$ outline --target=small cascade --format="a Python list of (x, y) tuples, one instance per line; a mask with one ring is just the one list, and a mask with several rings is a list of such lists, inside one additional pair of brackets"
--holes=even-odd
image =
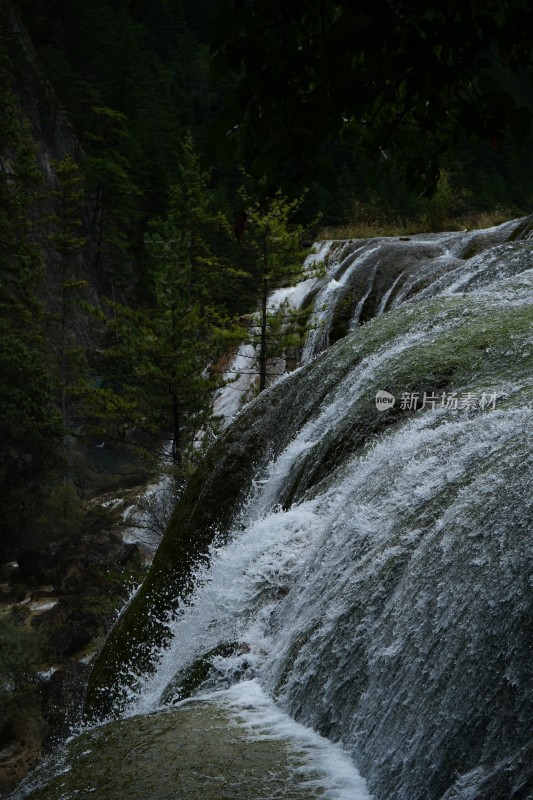
[[(306, 279), (294, 286), (274, 291), (268, 301), (268, 310), (272, 315), (287, 309), (297, 312), (310, 302), (311, 308), (307, 326), (307, 335), (298, 359), (299, 365), (306, 365), (333, 343), (363, 323), (414, 298), (449, 287), (447, 291), (458, 291), (470, 280), (468, 267), (484, 269), (484, 254), (489, 248), (495, 257), (494, 247), (505, 244), (512, 235), (521, 236), (522, 220), (515, 220), (486, 230), (414, 235), (410, 237), (383, 237), (366, 240), (328, 241), (315, 244), (304, 265), (304, 274), (322, 267), (323, 275)], [(226, 374), (227, 382), (215, 400), (214, 410), (227, 426), (256, 392), (259, 369), (255, 346), (250, 342), (242, 342)], [(272, 384), (286, 373), (286, 361), (281, 358), (269, 368), (269, 380)], [(252, 326), (251, 339), (257, 333)]]
[[(259, 356), (254, 342), (258, 339), (260, 331), (260, 320), (252, 317), (249, 323), (249, 340), (240, 344), (234, 357), (225, 373), (225, 384), (220, 390), (214, 401), (214, 414), (222, 419), (223, 427), (227, 426), (247, 402), (252, 399), (257, 391), (259, 376)], [(267, 313), (272, 316), (283, 315), (301, 310), (320, 284), (320, 278), (311, 276), (293, 286), (279, 289), (272, 292), (267, 301)], [(315, 247), (306, 259), (303, 268), (303, 274), (311, 275), (317, 265), (321, 265), (329, 248), (329, 241)], [(281, 357), (270, 362), (268, 378), (269, 384), (273, 384), (286, 373), (286, 359)]]

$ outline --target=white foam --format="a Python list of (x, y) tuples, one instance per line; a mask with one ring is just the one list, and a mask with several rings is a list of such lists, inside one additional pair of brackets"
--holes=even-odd
[(239, 346), (238, 350), (225, 375), (227, 383), (222, 387), (215, 398), (213, 410), (215, 415), (223, 418), (227, 424), (236, 416), (243, 406), (243, 402), (257, 378), (258, 372), (254, 345), (248, 341)]
[[(155, 675), (144, 679), (141, 694), (133, 700), (128, 713), (147, 713), (158, 707), (163, 690), (179, 671), (211, 653), (212, 668), (222, 676), (218, 690), (203, 696), (231, 707), (253, 736), (267, 738), (288, 737), (299, 747), (309, 747), (309, 770), (324, 769), (326, 798), (368, 798), (364, 783), (343, 750), (284, 714), (262, 690), (257, 681), (276, 694), (277, 702), (301, 715), (303, 706), (292, 700), (317, 666), (318, 646), (327, 655), (332, 632), (357, 586), (369, 583), (420, 534), (414, 521), (402, 531), (400, 523), (408, 518), (412, 507), (431, 503), (441, 489), (470, 475), (476, 463), (489, 462), (520, 430), (526, 430), (526, 410), (498, 410), (482, 416), (440, 411), (417, 415), (370, 444), (364, 456), (357, 455), (339, 471), (332, 489), (285, 512), (276, 507), (289, 474), (314, 445), (346, 415), (348, 410), (405, 350), (432, 339), (457, 323), (443, 318), (433, 326), (418, 325), (384, 345), (349, 372), (258, 481), (233, 538), (225, 545), (211, 547), (209, 568), (201, 567), (196, 574), (196, 590), (170, 625), (175, 640), (161, 656)], [(333, 708), (332, 698), (339, 680), (333, 667), (320, 687), (323, 697), (306, 697), (319, 714)], [(340, 708), (331, 730), (353, 745), (350, 711)], [(334, 294), (348, 274), (337, 262), (324, 290)], [(213, 656), (212, 650), (234, 642), (242, 643), (244, 655)], [(401, 645), (396, 641), (383, 644), (384, 657), (391, 658)], [(358, 546), (361, 552), (354, 565), (344, 556)], [(308, 642), (297, 644), (304, 631), (314, 631)], [(367, 292), (371, 289), (375, 271), (369, 270)], [(285, 289), (284, 300), (297, 293)], [(383, 299), (383, 311), (394, 285)], [(351, 630), (351, 643), (361, 634)], [(287, 676), (286, 663), (296, 664)], [(501, 302), (499, 295), (491, 303), (496, 308)], [(314, 709), (305, 714), (312, 723)], [(363, 617), (368, 630), (373, 622)], [(301, 651), (296, 662), (293, 656), (295, 650)], [(241, 681), (225, 689), (232, 680)]]
[[(231, 709), (237, 717), (239, 723), (247, 729), (251, 738), (255, 740), (282, 740), (290, 742), (295, 754), (300, 762), (295, 769), (300, 776), (309, 776), (304, 784), (323, 791), (325, 800), (371, 800), (365, 782), (351, 760), (340, 745), (332, 743), (311, 729), (297, 722), (277, 708), (273, 700), (266, 695), (255, 679), (235, 684), (228, 690), (204, 697)], [(300, 763), (303, 755), (304, 762)]]

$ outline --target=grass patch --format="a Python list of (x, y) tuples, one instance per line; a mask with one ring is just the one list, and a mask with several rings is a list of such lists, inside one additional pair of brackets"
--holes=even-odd
[(427, 213), (411, 219), (388, 218), (378, 214), (375, 219), (355, 219), (351, 222), (344, 225), (326, 227), (318, 231), (317, 238), (321, 240), (354, 239), (365, 239), (389, 236), (396, 236), (400, 237), (433, 232), (475, 230), (489, 228), (517, 218), (524, 213), (516, 209), (508, 208), (497, 208), (492, 211), (484, 211), (472, 212), (456, 217), (445, 216), (432, 218)]

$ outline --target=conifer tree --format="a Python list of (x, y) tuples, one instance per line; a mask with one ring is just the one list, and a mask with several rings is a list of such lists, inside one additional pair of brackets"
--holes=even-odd
[(263, 391), (267, 385), (269, 360), (280, 355), (302, 335), (300, 314), (285, 307), (281, 313), (270, 313), (268, 307), (268, 297), (274, 288), (289, 286), (310, 275), (303, 275), (304, 251), (300, 244), (303, 231), (302, 226), (291, 222), (291, 218), (299, 205), (299, 200), (289, 201), (279, 192), (263, 206), (259, 202), (249, 204), (246, 215), (246, 234), (242, 244), (249, 250), (254, 270), (259, 278), (260, 288), (258, 321), (253, 323), (252, 337), (255, 341), (259, 366), (259, 391)]
[(128, 159), (126, 144), (129, 138), (126, 116), (114, 109), (104, 106), (95, 106), (91, 109), (93, 116), (94, 132), (86, 133), (91, 142), (91, 150), (86, 159), (85, 167), (89, 185), (92, 192), (92, 226), (95, 243), (95, 266), (99, 268), (103, 262), (104, 249), (113, 257), (115, 265), (114, 275), (110, 276), (113, 282), (116, 278), (116, 266), (127, 262), (127, 251), (131, 243), (130, 236), (133, 225), (139, 218), (139, 212), (135, 201), (141, 191), (131, 178), (131, 166)]
[(48, 238), (58, 255), (60, 264), (59, 307), (53, 316), (58, 324), (58, 336), (54, 338), (56, 342), (59, 379), (60, 406), (64, 432), (64, 451), (65, 463), (68, 469), (69, 399), (71, 384), (76, 379), (74, 363), (80, 360), (80, 340), (77, 341), (74, 328), (76, 320), (76, 306), (88, 284), (86, 280), (79, 278), (79, 257), (87, 239), (82, 233), (82, 215), (84, 196), (83, 180), (79, 166), (70, 154), (63, 159), (54, 163), (58, 184), (53, 194), (58, 204), (58, 212), (50, 217), (53, 229)]
[[(42, 178), (36, 159), (36, 148), (13, 87), (14, 82), (12, 65), (6, 51), (0, 48), (0, 191), (0, 495), (2, 499), (2, 536), (0, 540), (0, 558), (16, 546), (32, 513), (52, 480), (59, 462), (58, 454), (61, 425), (53, 404), (42, 336), (42, 310), (36, 291), (42, 276), (42, 253), (36, 239), (34, 228)], [(4, 32), (0, 24), (0, 37), (4, 40)]]
[(126, 429), (144, 449), (151, 449), (160, 459), (164, 457), (164, 442), (171, 440), (170, 453), (175, 470), (181, 477), (196, 459), (212, 423), (211, 412), (213, 393), (221, 380), (210, 367), (219, 355), (228, 336), (227, 321), (220, 298), (230, 281), (238, 278), (238, 274), (217, 251), (220, 242), (230, 238), (230, 228), (223, 214), (216, 210), (208, 186), (209, 174), (202, 171), (191, 135), (184, 138), (182, 160), (177, 182), (169, 192), (169, 209), (166, 217), (152, 220), (145, 236), (146, 271), (144, 280), (147, 297), (133, 308), (115, 302), (109, 303), (111, 336), (105, 359), (106, 385), (89, 393), (91, 414), (115, 426), (115, 437), (120, 423), (126, 423)]
[[(222, 305), (231, 302), (232, 294), (246, 276), (243, 271), (235, 268), (233, 264), (237, 249), (232, 229), (225, 214), (219, 208), (215, 195), (210, 186), (211, 174), (209, 170), (204, 169), (191, 132), (187, 131), (183, 138), (181, 159), (176, 180), (169, 190), (169, 202), (168, 219), (176, 229), (188, 235), (190, 240), (189, 252), (192, 273), (191, 279), (199, 298)], [(159, 223), (155, 220), (149, 227), (153, 228)]]

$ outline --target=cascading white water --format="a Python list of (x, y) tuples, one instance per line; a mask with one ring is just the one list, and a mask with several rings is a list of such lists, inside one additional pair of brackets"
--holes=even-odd
[[(234, 357), (225, 373), (225, 384), (220, 390), (215, 398), (213, 410), (215, 415), (221, 418), (224, 425), (229, 424), (242, 408), (245, 402), (251, 399), (256, 388), (259, 371), (258, 353), (253, 342), (259, 336), (259, 321), (252, 318), (250, 322), (250, 340), (240, 344)], [(287, 311), (296, 312), (300, 310), (311, 293), (320, 285), (320, 280), (311, 274), (317, 264), (321, 264), (329, 249), (330, 243), (326, 242), (314, 249), (307, 257), (302, 270), (304, 275), (311, 275), (295, 285), (272, 292), (267, 301), (267, 313), (271, 315), (282, 314)], [(273, 383), (285, 373), (285, 359), (279, 359), (279, 363), (269, 368), (269, 382)]]
[[(416, 327), (379, 350), (352, 372), (268, 469), (246, 507), (246, 517), (227, 545), (212, 547), (209, 567), (198, 572), (195, 596), (173, 624), (174, 645), (164, 652), (157, 670), (131, 708), (143, 712), (180, 697), (179, 684), (171, 678), (193, 662), (227, 642), (239, 642), (234, 652), (211, 656), (212, 667), (203, 689), (215, 692), (237, 681), (255, 680), (289, 712), (334, 739), (341, 739), (354, 756), (368, 765), (368, 756), (360, 743), (377, 730), (382, 743), (398, 733), (390, 719), (390, 689), (396, 683), (404, 705), (415, 705), (420, 691), (416, 678), (424, 649), (435, 650), (431, 620), (448, 636), (454, 625), (459, 638), (436, 670), (447, 676), (460, 696), (462, 684), (451, 663), (458, 655), (455, 648), (482, 638), (476, 631), (474, 610), (462, 621), (465, 611), (456, 600), (468, 593), (468, 581), (478, 568), (490, 566), (492, 577), (474, 607), (484, 625), (488, 622), (482, 606), (499, 587), (498, 574), (503, 568), (497, 553), (506, 547), (511, 510), (503, 520), (493, 511), (493, 528), (476, 528), (471, 508), (490, 504), (486, 496), (505, 483), (505, 471), (531, 465), (530, 435), (531, 409), (529, 405), (473, 415), (465, 410), (434, 409), (414, 417), (347, 462), (325, 481), (325, 490), (285, 511), (275, 507), (285, 482), (336, 423), (357, 406), (361, 393), (390, 371), (401, 354), (439, 338), (457, 319), (443, 319)], [(492, 312), (503, 306), (531, 305), (531, 272), (523, 273), (525, 250), (510, 252), (504, 246), (471, 259), (467, 268), (451, 255), (442, 278), (442, 258), (437, 259), (437, 282), (419, 293), (418, 300), (477, 289), (487, 299), (492, 297)], [(424, 730), (405, 729), (409, 747), (386, 745), (389, 761), (411, 760), (413, 780), (397, 797), (413, 797), (421, 769), (431, 769), (431, 753), (443, 748), (441, 738), (449, 735), (444, 726), (429, 745)], [(463, 536), (472, 553), (464, 553), (472, 565), (450, 583), (440, 582), (438, 573), (449, 560), (446, 552), (464, 548)], [(508, 398), (523, 392), (528, 382), (483, 386)], [(527, 477), (519, 488), (521, 514), (531, 495), (531, 480)], [(364, 648), (364, 669), (370, 673), (370, 688), (363, 689), (362, 667), (354, 653)], [(376, 775), (383, 766), (374, 738), (370, 746)], [(381, 313), (401, 278), (399, 274), (381, 300)], [(402, 574), (393, 598), (387, 596), (387, 582)], [(489, 464), (493, 488), (486, 487), (485, 468)], [(497, 542), (496, 553), (483, 545), (486, 538)], [(443, 705), (426, 692), (424, 703)], [(413, 614), (404, 614), (412, 591)], [(393, 672), (402, 661), (401, 680)], [(457, 726), (466, 724), (457, 710)], [(440, 619), (435, 609), (449, 610)], [(412, 292), (413, 278), (404, 294)]]
[[(315, 297), (315, 315), (329, 330), (336, 310), (324, 312), (323, 299), (354, 290), (346, 328), (358, 322), (369, 299), (377, 318), (258, 400), (245, 412), (250, 425), (261, 427), (263, 414), (271, 426), (281, 397), (288, 396), (288, 407), (311, 406), (309, 393), (316, 392), (315, 408), (284, 437), (269, 464), (259, 460), (249, 484), (247, 500), (209, 548), (209, 557), (195, 570), (193, 590), (170, 620), (171, 641), (157, 651), (156, 668), (136, 683), (122, 717), (136, 720), (162, 707), (188, 708), (190, 694), (232, 716), (256, 736), (293, 742), (315, 777), (299, 797), (364, 798), (369, 795), (353, 764), (359, 767), (377, 800), (529, 800), (533, 791), (527, 756), (533, 705), (531, 685), (531, 533), (533, 529), (533, 463), (531, 443), (533, 339), (533, 274), (529, 242), (500, 244), (517, 226), (516, 222), (488, 232), (413, 237), (413, 242), (383, 241), (322, 246), (321, 253), (329, 255), (328, 275)], [(379, 389), (395, 396), (394, 411), (375, 408)], [(313, 358), (320, 338), (310, 331), (308, 358)], [(466, 259), (465, 250), (483, 250)]]
[[(381, 347), (352, 370), (257, 481), (228, 544), (213, 544), (208, 563), (196, 573), (196, 590), (172, 624), (173, 645), (162, 651), (158, 667), (131, 702), (128, 713), (146, 713), (164, 703), (178, 702), (183, 694), (180, 679), (191, 665), (208, 654), (209, 669), (201, 690), (215, 695), (231, 686), (236, 698), (240, 681), (245, 694), (250, 680), (258, 684), (287, 711), (334, 739), (338, 739), (377, 776), (373, 784), (379, 786), (383, 759), (412, 762), (412, 782), (406, 781), (400, 797), (413, 798), (421, 771), (431, 769), (432, 753), (439, 753), (449, 732), (438, 728), (429, 744), (426, 731), (405, 727), (406, 747), (390, 741), (380, 757), (379, 744), (397, 736), (390, 700), (391, 685), (396, 685), (402, 704), (415, 707), (420, 694), (437, 716), (443, 703), (441, 681), (436, 692), (420, 692), (416, 670), (434, 670), (462, 693), (457, 649), (481, 640), (491, 597), (507, 579), (509, 525), (514, 516), (511, 507), (500, 516), (490, 502), (510, 471), (523, 470), (524, 480), (514, 486), (521, 514), (531, 509), (531, 408), (527, 403), (498, 410), (496, 402), (518, 397), (530, 385), (524, 379), (481, 385), (487, 396), (492, 392), (493, 404), (485, 413), (471, 413), (468, 408), (432, 408), (411, 417), (343, 463), (323, 481), (324, 489), (282, 511), (278, 506), (288, 479), (307, 461), (318, 457), (322, 441), (359, 403), (369, 386), (377, 388), (404, 354), (431, 344), (457, 327), (457, 315), (444, 313), (439, 320), (423, 320)], [(532, 306), (532, 271), (525, 270), (529, 250), (501, 248), (471, 259), (466, 270), (456, 267), (418, 294), (417, 300), (476, 290), (488, 315), (506, 309)], [(485, 586), (468, 612), (462, 605), (471, 579), (484, 567), (488, 572)], [(466, 568), (444, 583), (438, 574), (453, 562), (448, 553), (463, 550)], [(435, 641), (433, 624), (439, 628), (450, 652), (439, 653), (440, 663), (428, 667), (429, 653), (444, 650)], [(382, 312), (400, 278), (396, 278), (380, 305)], [(483, 517), (483, 507), (491, 509), (491, 527)], [(457, 727), (467, 724), (456, 709)], [(372, 762), (361, 743), (368, 739)], [(486, 467), (490, 468), (491, 486), (487, 488)], [(514, 568), (519, 571), (524, 567), (518, 556)], [(476, 613), (482, 627), (476, 633)], [(462, 317), (472, 312), (465, 306)]]
[[(529, 409), (508, 412), (495, 412), (473, 419), (436, 412), (434, 419), (421, 415), (392, 436), (386, 437), (367, 453), (344, 465), (332, 488), (286, 511), (275, 509), (250, 521), (246, 528), (227, 545), (213, 546), (209, 566), (197, 572), (197, 588), (191, 602), (173, 624), (174, 646), (163, 652), (157, 673), (146, 681), (141, 694), (131, 701), (130, 712), (145, 713), (157, 707), (164, 689), (179, 670), (224, 642), (243, 642), (242, 653), (213, 657), (213, 686), (226, 687), (236, 679), (258, 677), (271, 691), (275, 689), (287, 653), (302, 634), (313, 631), (304, 671), (317, 672), (317, 646), (328, 648), (328, 633), (342, 640), (345, 631), (338, 629), (338, 619), (346, 614), (346, 602), (357, 596), (358, 584), (375, 579), (375, 573), (416, 548), (423, 531), (415, 521), (421, 509), (447, 487), (461, 486), (481, 463), (492, 463), (494, 456), (527, 437), (531, 418)], [(325, 659), (320, 669), (332, 672), (323, 693), (339, 691), (338, 671)], [(282, 696), (288, 697), (305, 678), (297, 667), (283, 686)], [(358, 548), (360, 560), (343, 562), (343, 555), (347, 548)], [(457, 509), (451, 505), (436, 527), (436, 536)], [(370, 626), (373, 609), (366, 609), (365, 636)], [(400, 649), (400, 643), (387, 645), (389, 656)], [(401, 528), (394, 544), (390, 544), (394, 527)], [(326, 698), (325, 708), (334, 708)], [(428, 538), (423, 551), (432, 544)], [(381, 587), (373, 588), (378, 597)]]
[[(507, 240), (517, 230), (520, 221), (515, 220), (486, 230), (416, 235), (407, 239), (391, 237), (367, 240), (329, 241), (318, 243), (307, 257), (303, 270), (304, 275), (323, 265), (323, 277), (309, 277), (294, 286), (274, 291), (268, 299), (268, 312), (274, 314), (285, 307), (298, 312), (312, 297), (307, 336), (299, 358), (300, 365), (306, 365), (329, 346), (332, 323), (337, 309), (343, 301), (349, 301), (348, 320), (345, 332), (356, 329), (361, 323), (365, 305), (372, 299), (366, 319), (398, 307), (406, 300), (441, 282), (451, 291), (459, 291), (471, 278), (465, 259), (471, 251), (481, 253), (478, 263), (485, 268), (485, 251)], [(256, 349), (252, 343), (244, 341), (239, 347), (226, 373), (226, 384), (215, 399), (214, 413), (222, 418), (226, 426), (239, 412), (252, 395), (259, 371)], [(284, 374), (285, 364), (282, 358), (272, 371), (269, 379), (272, 384)]]

